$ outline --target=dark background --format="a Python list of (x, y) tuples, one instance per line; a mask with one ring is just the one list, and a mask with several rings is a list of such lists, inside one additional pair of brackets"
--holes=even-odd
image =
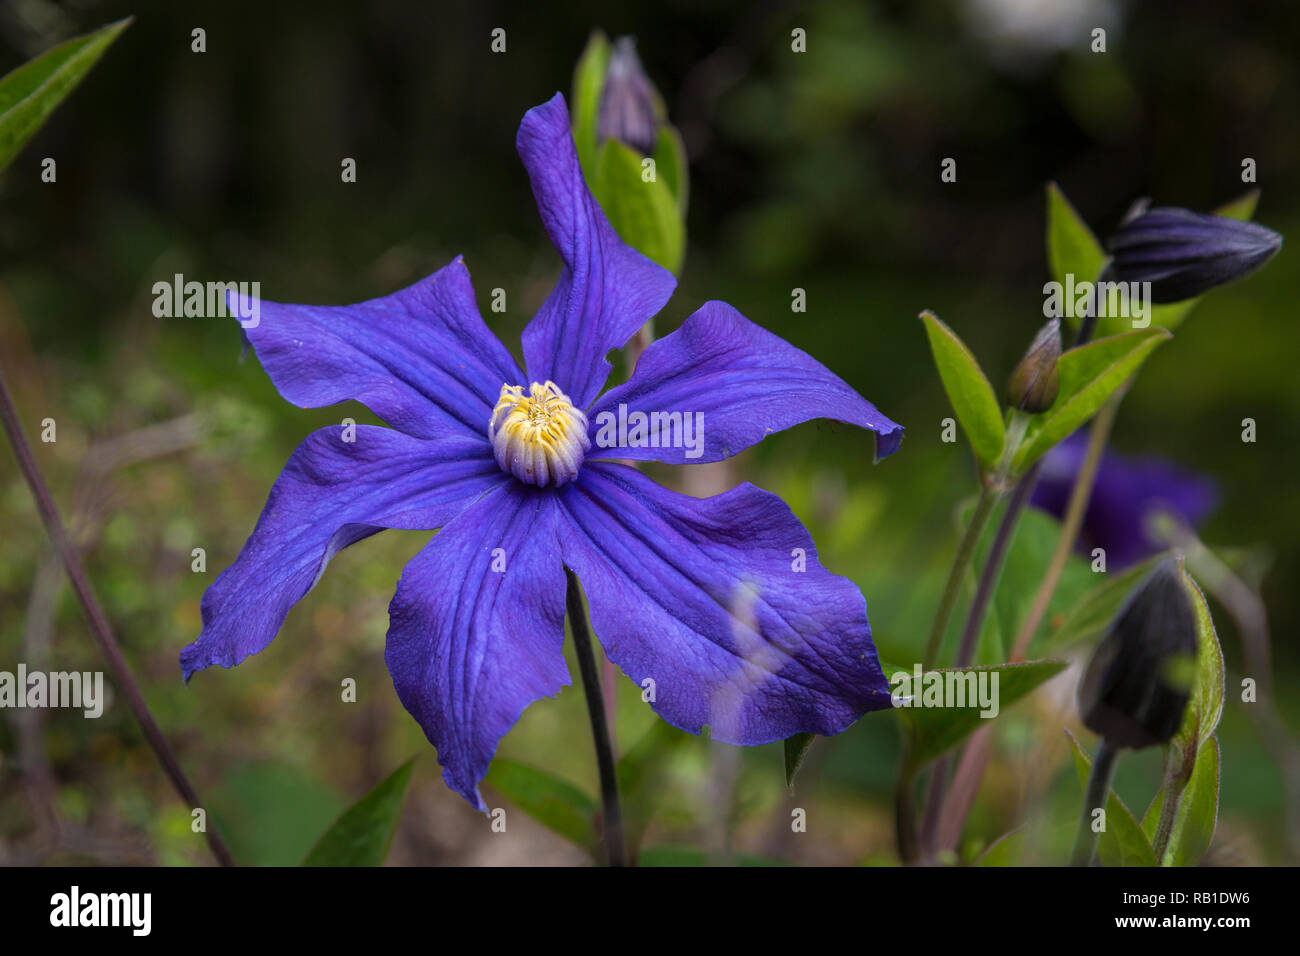
[[(364, 409), (300, 411), (281, 400), (227, 322), (152, 317), (150, 286), (181, 271), (188, 278), (258, 280), (267, 299), (342, 304), (388, 293), (465, 254), (483, 306), (493, 286), (510, 291), (511, 312), (492, 323), (510, 347), (557, 272), (512, 142), (523, 111), (564, 90), (591, 29), (632, 35), (688, 146), (692, 172), (686, 271), (656, 330), (663, 335), (706, 299), (719, 298), (818, 357), (909, 430), (900, 454), (873, 468), (870, 439), (822, 422), (774, 438), (707, 481), (753, 480), (784, 495), (815, 535), (827, 565), (862, 585), (882, 654), (899, 661), (917, 653), (954, 540), (954, 511), (975, 487), (967, 447), (938, 441), (947, 408), (916, 313), (930, 307), (954, 327), (1000, 385), (1042, 320), (1044, 184), (1054, 179), (1102, 237), (1136, 197), (1207, 210), (1242, 194), (1241, 159), (1258, 161), (1259, 221), (1289, 236), (1300, 226), (1300, 14), (1292, 3), (947, 2), (752, 4), (658, 2), (615, 12), (608, 3), (14, 3), (0, 4), (0, 71), (129, 12), (138, 18), (0, 180), (0, 356), (32, 435), (46, 415), (57, 419), (59, 442), (36, 449), (62, 505), (81, 532), (91, 573), (155, 710), (246, 862), (294, 862), (337, 811), (412, 753), (424, 753), (392, 859), (403, 862), (567, 862), (583, 855), (526, 823), (502, 840), (439, 782), (429, 747), (397, 702), (381, 663), (386, 601), (421, 535), (386, 534), (340, 556), (270, 649), (230, 673), (202, 673), (185, 689), (175, 657), (198, 632), (201, 591), (238, 552), (284, 459), (310, 429)], [(1271, 560), (1264, 582), (1283, 690), (1295, 679), (1300, 506), (1294, 493), (1300, 425), (1294, 302), (1299, 291), (1293, 242), (1259, 276), (1209, 295), (1146, 368), (1124, 404), (1112, 441), (1120, 452), (1159, 455), (1218, 481), (1222, 498), (1202, 537)], [(205, 859), (121, 705), (95, 724), (52, 712), (37, 727), (0, 722), (0, 858), (179, 862)], [(665, 845), (729, 843), (747, 852), (821, 863), (892, 859), (891, 792), (898, 750), (892, 717), (877, 714), (816, 752), (797, 801), (828, 822), (792, 840), (777, 746), (735, 756), (690, 740), (674, 760), (656, 836)], [(47, 653), (52, 667), (98, 667), (77, 608), (59, 584), (12, 457), (0, 454), (0, 668)], [(1278, 772), (1231, 700), (1224, 726), (1222, 860), (1280, 861), (1282, 797)], [(967, 835), (985, 843), (1011, 824), (1029, 739), (1051, 752), (1052, 782), (1034, 805), (1069, 820), (1078, 792), (1060, 744), (1069, 691), (1003, 718), (1011, 742), (991, 774)], [(501, 752), (595, 787), (579, 692), (532, 707)], [(1146, 758), (1121, 773), (1120, 789), (1140, 809), (1152, 793), (1155, 765)], [(618, 732), (627, 745), (651, 724), (628, 685)], [(1230, 669), (1241, 659), (1230, 618), (1215, 608)], [(360, 702), (338, 704), (339, 676), (358, 678)], [(808, 290), (808, 314), (790, 314), (791, 288)], [(1088, 51), (1092, 27), (1107, 28), (1107, 53)], [(207, 573), (190, 573), (190, 549), (207, 548)], [(940, 183), (940, 160), (957, 158), (958, 182)], [(807, 30), (808, 53), (790, 53), (790, 29)], [(357, 159), (358, 182), (340, 183), (341, 158)], [(57, 184), (39, 181), (43, 157), (57, 158)], [(507, 53), (489, 52), (491, 29), (507, 29)], [(1242, 418), (1258, 421), (1258, 443), (1240, 442)], [(207, 53), (190, 52), (192, 28), (207, 30)]]

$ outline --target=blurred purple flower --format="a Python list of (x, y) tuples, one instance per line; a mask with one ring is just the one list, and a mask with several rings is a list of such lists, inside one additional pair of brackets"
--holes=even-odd
[[(484, 324), (462, 259), (397, 294), (346, 307), (262, 304), (260, 323), (245, 332), (280, 394), (302, 408), (358, 399), (393, 427), (357, 426), (351, 442), (337, 425), (314, 432), (294, 451), (242, 553), (205, 592), (202, 635), (180, 654), (184, 677), (214, 664), (229, 667), (264, 649), (337, 551), (385, 528), (441, 529), (405, 568), (390, 607), (386, 660), (399, 697), (437, 749), (447, 784), (483, 810), (478, 788), (501, 739), (528, 705), (571, 684), (563, 652), (566, 566), (582, 580), (595, 630), (609, 657), (652, 696), (652, 708), (673, 726), (735, 744), (761, 744), (804, 732), (834, 735), (866, 712), (891, 706), (858, 587), (822, 568), (808, 533), (780, 499), (747, 483), (703, 500), (668, 491), (627, 465), (587, 456), (675, 463), (720, 461), (777, 431), (821, 416), (876, 431), (880, 457), (897, 450), (903, 430), (822, 365), (721, 302), (709, 302), (643, 353), (630, 380), (600, 395), (611, 367), (605, 355), (628, 341), (671, 297), (673, 276), (621, 242), (584, 183), (563, 98), (558, 95), (525, 115), (516, 140), (547, 232), (565, 264), (556, 287), (521, 335), (527, 374)], [(600, 438), (600, 420), (623, 412), (701, 414), (707, 429), (691, 447), (611, 446)]]
[[(1120, 571), (1164, 549), (1164, 545), (1151, 537), (1147, 519), (1160, 508), (1171, 510), (1195, 527), (1213, 511), (1219, 497), (1214, 482), (1206, 477), (1191, 474), (1162, 459), (1147, 457), (1129, 459), (1111, 451), (1104, 454), (1079, 537), (1079, 550), (1086, 555), (1099, 546), (1105, 550), (1108, 569)], [(1076, 476), (1086, 455), (1089, 434), (1084, 430), (1075, 433), (1044, 456), (1039, 479), (1030, 503), (1060, 518), (1064, 515)]]

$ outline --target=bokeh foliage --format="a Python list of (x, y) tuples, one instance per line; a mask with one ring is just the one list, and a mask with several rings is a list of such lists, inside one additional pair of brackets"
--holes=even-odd
[[(36, 448), (148, 698), (244, 863), (298, 863), (337, 814), (428, 744), (397, 702), (382, 661), (387, 599), (423, 535), (389, 532), (341, 554), (271, 648), (239, 667), (180, 682), (177, 652), (198, 633), (201, 592), (239, 550), (283, 461), (308, 431), (365, 409), (298, 410), (282, 401), (226, 322), (152, 317), (150, 285), (172, 277), (259, 280), (267, 298), (336, 304), (386, 293), (464, 253), (485, 311), (491, 288), (507, 289), (510, 309), (489, 321), (512, 344), (556, 272), (512, 145), (520, 116), (569, 82), (591, 28), (631, 34), (691, 154), (690, 248), (678, 293), (656, 325), (663, 335), (707, 298), (720, 298), (825, 362), (909, 429), (900, 454), (873, 468), (869, 438), (825, 423), (801, 426), (703, 477), (659, 469), (655, 477), (689, 491), (748, 478), (783, 495), (813, 533), (825, 565), (862, 585), (883, 659), (912, 661), (920, 651), (973, 478), (970, 447), (938, 440), (948, 408), (916, 313), (931, 307), (976, 351), (997, 388), (1042, 320), (1044, 183), (1054, 179), (1102, 236), (1137, 196), (1207, 210), (1241, 194), (1241, 159), (1255, 158), (1263, 197), (1255, 219), (1289, 236), (1299, 231), (1300, 20), (1287, 5), (1120, 4), (1108, 20), (1109, 53), (1088, 53), (1086, 18), (1071, 41), (994, 36), (973, 3), (653, 4), (639, 13), (598, 4), (315, 4), (111, 2), (23, 0), (0, 11), (0, 72), (73, 35), (134, 12), (137, 21), (0, 180), (0, 356), (31, 430), (47, 415), (59, 421), (59, 442)], [(1260, 276), (1210, 295), (1149, 362), (1124, 404), (1113, 442), (1120, 451), (1166, 455), (1220, 482), (1223, 502), (1203, 538), (1262, 550), (1273, 562), (1263, 584), (1275, 637), (1300, 627), (1300, 500), (1293, 493), (1300, 429), (1293, 251), (1288, 246)], [(792, 798), (784, 788), (780, 745), (739, 752), (692, 738), (667, 745), (646, 846), (800, 863), (892, 861), (891, 793), (898, 767), (897, 723), (884, 713), (813, 747)], [(18, 720), (0, 720), (0, 855), (22, 859), (205, 862), (205, 853), (122, 706), (97, 721), (49, 712), (36, 751)], [(1040, 805), (1029, 858), (1060, 858), (1071, 836), (1079, 789), (1062, 722), (1074, 726), (1071, 698), (1039, 693), (1002, 716), (991, 770), (968, 827), (968, 858), (1007, 828), (1027, 780)], [(12, 458), (0, 453), (0, 668), (46, 647), (50, 669), (98, 669), (79, 611), (61, 584)], [(502, 837), (438, 783), (433, 760), (419, 760), (392, 859), (398, 862), (582, 862), (583, 852), (522, 821)], [(1282, 860), (1280, 776), (1231, 694), (1222, 721), (1220, 860)], [(501, 753), (596, 792), (582, 701), (576, 690), (530, 708)], [(1006, 572), (1029, 581), (1052, 545), (1048, 518), (1029, 516)], [(1159, 757), (1149, 753), (1122, 766), (1116, 788), (1138, 813), (1160, 779)], [(618, 734), (625, 753), (655, 726), (634, 688), (620, 683)], [(1000, 594), (983, 645), (1006, 651), (1019, 609)], [(1089, 576), (1084, 564), (1070, 566), (1048, 619), (1066, 618)], [(49, 788), (33, 796), (16, 771), (35, 752), (44, 754)], [(1215, 608), (1232, 687), (1242, 656), (1229, 616)], [(1294, 644), (1277, 642), (1278, 685), (1297, 679)], [(788, 832), (793, 805), (817, 820), (806, 835)], [(792, 27), (808, 30), (808, 54), (789, 53)], [(508, 53), (489, 53), (489, 31), (507, 28)], [(39, 181), (43, 156), (58, 158), (57, 184)], [(340, 183), (341, 158), (357, 158), (358, 182)], [(61, 836), (51, 844), (41, 805), (57, 812)], [(958, 182), (940, 183), (939, 162), (958, 159)], [(340, 703), (342, 678), (357, 679), (358, 703)], [(1259, 442), (1240, 443), (1242, 418), (1258, 421)], [(191, 548), (207, 549), (207, 573), (190, 572)], [(793, 288), (807, 290), (808, 313), (789, 311)], [(207, 30), (207, 53), (190, 52), (193, 27)]]

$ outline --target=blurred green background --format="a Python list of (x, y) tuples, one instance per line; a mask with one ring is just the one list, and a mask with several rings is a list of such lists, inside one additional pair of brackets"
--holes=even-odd
[[(138, 19), (0, 180), (0, 358), (32, 438), (46, 416), (57, 420), (58, 442), (35, 447), (147, 698), (242, 863), (296, 863), (336, 813), (412, 754), (422, 754), (391, 860), (402, 863), (583, 863), (585, 854), (515, 812), (504, 835), (441, 784), (431, 749), (396, 699), (382, 661), (387, 604), (402, 566), (428, 536), (390, 531), (340, 554), (268, 650), (230, 672), (213, 669), (182, 685), (176, 655), (199, 631), (200, 595), (240, 549), (280, 468), (303, 435), (344, 415), (375, 421), (363, 408), (300, 410), (281, 400), (228, 321), (153, 317), (151, 285), (178, 272), (200, 280), (257, 280), (270, 300), (335, 304), (386, 295), (464, 254), (491, 325), (511, 347), (558, 272), (512, 143), (523, 112), (563, 90), (591, 29), (637, 36), (640, 55), (687, 141), (692, 173), (686, 270), (655, 331), (664, 335), (706, 299), (719, 298), (819, 358), (909, 430), (900, 454), (874, 467), (870, 437), (825, 423), (804, 425), (704, 474), (653, 470), (659, 480), (701, 494), (748, 479), (784, 495), (818, 541), (824, 564), (862, 585), (883, 658), (914, 661), (955, 543), (956, 514), (975, 487), (968, 447), (940, 442), (940, 420), (950, 414), (915, 315), (932, 308), (971, 345), (998, 386), (1042, 320), (1044, 184), (1054, 178), (1102, 237), (1136, 197), (1206, 210), (1242, 194), (1241, 159), (1255, 158), (1262, 197), (1256, 219), (1289, 237), (1300, 229), (1300, 9), (1293, 4), (994, 0), (735, 4), (672, 0), (612, 13), (609, 4), (195, 3), (14, 0), (0, 5), (0, 73), (67, 38), (133, 12)], [(1257, 549), (1272, 562), (1263, 582), (1283, 692), (1297, 675), (1300, 402), (1294, 301), (1300, 292), (1293, 242), (1259, 276), (1210, 294), (1149, 364), (1123, 405), (1112, 443), (1120, 452), (1159, 454), (1218, 481), (1222, 503), (1202, 535), (1210, 544)], [(783, 787), (779, 744), (741, 752), (669, 732), (647, 845), (804, 863), (892, 862), (897, 718), (884, 712), (815, 747), (793, 797)], [(208, 858), (124, 706), (91, 723), (70, 712), (6, 712), (0, 723), (0, 861), (207, 863)], [(1069, 681), (1055, 683), (1000, 718), (995, 760), (967, 829), (966, 858), (1032, 811), (1036, 859), (1052, 859), (1070, 839), (1080, 796), (1060, 727), (1075, 725)], [(11, 453), (0, 453), (0, 668), (100, 669), (82, 616), (55, 567)], [(1231, 672), (1223, 736), (1222, 823), (1211, 857), (1220, 862), (1287, 862), (1282, 778), (1233, 692), (1241, 655), (1232, 619), (1214, 607)], [(500, 752), (597, 790), (580, 690), (531, 707)], [(1140, 811), (1156, 789), (1158, 758), (1147, 753), (1122, 766), (1118, 789)], [(618, 744), (630, 749), (655, 723), (628, 681), (620, 680)], [(491, 288), (508, 290), (508, 314), (486, 311)], [(809, 809), (808, 833), (790, 833), (791, 808)], [(1107, 53), (1090, 53), (1090, 30), (1107, 29)], [(492, 28), (507, 29), (507, 53), (489, 52)], [(958, 182), (940, 183), (942, 158), (957, 159)], [(1240, 442), (1242, 418), (1258, 421), (1258, 443)], [(340, 183), (342, 158), (357, 159), (357, 183)], [(358, 702), (340, 702), (342, 678), (357, 679)], [(806, 29), (808, 53), (790, 52), (792, 28)], [(57, 183), (40, 182), (40, 161), (57, 159)], [(793, 288), (807, 290), (807, 314), (790, 313)], [(190, 52), (192, 28), (206, 29), (207, 53)], [(206, 573), (189, 570), (194, 547), (207, 549)]]

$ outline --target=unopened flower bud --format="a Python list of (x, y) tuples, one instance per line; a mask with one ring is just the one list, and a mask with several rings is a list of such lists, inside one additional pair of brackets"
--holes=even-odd
[(1173, 303), (1193, 298), (1214, 287), (1248, 275), (1266, 263), (1281, 247), (1283, 236), (1255, 223), (1173, 207), (1156, 207), (1126, 220), (1110, 240), (1111, 274), (1117, 282), (1151, 282), (1151, 301), (1157, 304)]
[(1057, 397), (1059, 386), (1057, 363), (1061, 354), (1060, 319), (1052, 319), (1041, 328), (1024, 357), (1012, 373), (1007, 388), (1007, 397), (1010, 404), (1024, 412), (1038, 414), (1050, 408)]
[(1159, 564), (1129, 597), (1089, 662), (1078, 691), (1078, 704), (1083, 724), (1116, 746), (1138, 749), (1168, 741), (1181, 726), (1191, 692), (1197, 648), (1197, 617), (1178, 561), (1170, 557)]
[(623, 143), (644, 156), (654, 152), (663, 112), (657, 93), (645, 73), (635, 50), (635, 39), (625, 36), (615, 41), (608, 65), (598, 113), (597, 132), (599, 141), (612, 138)]

